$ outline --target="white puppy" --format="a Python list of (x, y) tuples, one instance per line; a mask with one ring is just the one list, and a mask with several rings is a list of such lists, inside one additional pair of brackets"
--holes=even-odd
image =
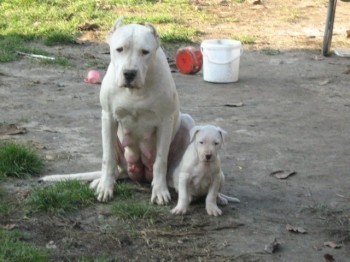
[(161, 48), (158, 36), (154, 27), (150, 25), (128, 24), (124, 26), (119, 18), (112, 28), (107, 39), (110, 49), (111, 60), (106, 74), (102, 82), (100, 94), (100, 101), (102, 109), (102, 144), (103, 148), (102, 171), (69, 175), (57, 175), (45, 176), (40, 180), (45, 181), (72, 180), (70, 179), (86, 180), (95, 179), (90, 186), (95, 189), (98, 200), (104, 202), (110, 200), (113, 196), (114, 181), (126, 174), (132, 179), (138, 181), (152, 181), (152, 192), (151, 201), (160, 204), (169, 203), (170, 197), (166, 179), (167, 172), (172, 172), (179, 161), (189, 142), (189, 131), (194, 124), (192, 118), (188, 115), (180, 113), (178, 95), (165, 54)]
[(209, 215), (219, 216), (223, 213), (216, 204), (226, 205), (228, 201), (233, 202), (239, 202), (239, 199), (227, 196), (219, 193), (224, 183), (224, 175), (221, 169), (220, 159), (218, 153), (224, 141), (223, 137), (226, 132), (218, 127), (209, 125), (203, 126), (195, 126), (190, 130), (191, 143), (188, 147), (184, 155), (180, 164), (175, 171), (173, 176), (169, 183), (178, 191), (178, 202), (175, 208), (170, 211), (174, 214), (185, 214), (191, 201), (196, 197), (206, 196), (206, 210)]

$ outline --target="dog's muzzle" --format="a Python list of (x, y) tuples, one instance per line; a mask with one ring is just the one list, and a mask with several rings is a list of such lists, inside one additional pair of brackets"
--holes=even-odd
[(134, 87), (133, 86), (131, 83), (134, 81), (137, 75), (137, 70), (133, 70), (127, 69), (123, 71), (123, 74), (125, 82), (124, 86), (130, 88)]
[(205, 157), (205, 161), (211, 161), (212, 157), (212, 154), (206, 154)]

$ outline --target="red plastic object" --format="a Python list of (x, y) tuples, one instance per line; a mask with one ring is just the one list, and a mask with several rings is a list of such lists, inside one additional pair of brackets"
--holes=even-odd
[(176, 65), (180, 72), (184, 74), (194, 74), (198, 72), (202, 67), (202, 54), (200, 48), (199, 48), (192, 46), (188, 46), (179, 49), (176, 54)]

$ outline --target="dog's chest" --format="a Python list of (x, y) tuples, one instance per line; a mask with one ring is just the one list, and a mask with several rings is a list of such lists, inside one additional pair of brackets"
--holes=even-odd
[(212, 185), (215, 174), (213, 174), (213, 170), (211, 169), (210, 165), (206, 165), (201, 164), (195, 168), (194, 169), (192, 174), (191, 175), (192, 178), (190, 184), (191, 190), (193, 195), (196, 196), (200, 196), (205, 195), (207, 194), (210, 187)]
[(138, 132), (144, 133), (144, 131), (148, 131), (152, 130), (158, 125), (159, 121), (158, 117), (157, 116), (154, 112), (150, 110), (133, 108), (134, 109), (124, 108), (116, 108), (114, 112), (114, 117), (120, 126), (125, 130), (131, 130), (135, 132), (140, 131)]

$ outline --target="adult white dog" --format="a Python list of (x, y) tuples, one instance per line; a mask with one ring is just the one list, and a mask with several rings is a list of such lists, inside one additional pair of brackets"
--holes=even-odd
[(103, 148), (102, 171), (65, 175), (57, 175), (45, 176), (40, 180), (51, 181), (74, 179), (83, 180), (94, 180), (90, 186), (95, 189), (98, 201), (106, 202), (112, 198), (115, 180), (127, 175), (133, 180), (142, 181), (152, 181), (152, 192), (151, 201), (158, 204), (165, 204), (171, 201), (166, 179), (167, 172), (171, 174), (179, 162), (189, 142), (189, 131), (194, 124), (192, 118), (188, 115), (180, 113), (178, 95), (165, 54), (161, 48), (158, 36), (154, 27), (149, 24), (145, 25), (133, 24), (122, 25), (121, 19), (117, 19), (106, 40), (110, 47), (111, 61), (102, 83), (100, 94), (100, 101), (102, 109), (102, 142)]
[(224, 175), (221, 168), (220, 159), (218, 154), (224, 141), (224, 137), (225, 131), (218, 127), (210, 125), (204, 126), (196, 126), (192, 128), (190, 132), (191, 136), (191, 143), (188, 147), (179, 166), (176, 169), (173, 176), (169, 178), (170, 180), (169, 184), (174, 187), (178, 194), (178, 201), (176, 206), (170, 211), (174, 214), (185, 214), (192, 199), (197, 197), (206, 196), (206, 210), (209, 215), (217, 216), (223, 214), (217, 204), (227, 205), (228, 201), (233, 202), (240, 202), (238, 198), (229, 197), (219, 192), (224, 185)]

